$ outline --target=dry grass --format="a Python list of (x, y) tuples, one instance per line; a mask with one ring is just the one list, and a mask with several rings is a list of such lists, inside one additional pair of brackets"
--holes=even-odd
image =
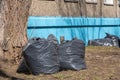
[[(15, 71), (17, 67), (17, 65), (13, 65), (9, 64), (8, 63), (4, 64), (5, 65), (0, 68), (5, 71), (6, 74), (11, 75), (11, 76), (6, 78), (2, 76), (0, 76), (0, 80), (15, 80), (17, 79), (13, 79), (10, 77), (12, 76), (20, 78), (18, 80), (24, 79), (25, 80), (120, 80), (120, 75), (119, 77), (120, 73), (120, 48), (108, 47), (94, 47), (90, 46), (86, 48), (86, 56), (85, 60), (86, 58), (87, 69), (79, 71), (74, 71), (70, 70), (66, 71), (62, 71), (55, 74), (49, 75), (44, 75), (42, 74), (38, 76), (29, 75), (23, 74), (19, 74), (15, 72)], [(3, 63), (1, 64), (3, 65)], [(6, 65), (8, 66), (5, 66)]]

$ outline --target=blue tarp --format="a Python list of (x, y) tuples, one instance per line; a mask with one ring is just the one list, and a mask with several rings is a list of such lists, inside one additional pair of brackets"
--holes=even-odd
[(76, 37), (83, 40), (87, 45), (88, 40), (102, 38), (104, 38), (105, 34), (105, 32), (115, 35), (119, 36), (120, 38), (120, 18), (92, 18), (76, 17), (36, 17), (30, 16), (28, 19), (28, 38), (37, 37), (48, 38), (46, 37), (50, 34), (54, 34), (58, 39), (59, 41), (60, 36), (65, 36), (66, 41), (67, 40), (70, 40), (75, 37)]

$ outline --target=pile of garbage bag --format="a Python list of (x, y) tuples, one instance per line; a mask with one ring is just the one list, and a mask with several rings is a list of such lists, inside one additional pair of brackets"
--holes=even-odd
[(120, 47), (120, 38), (118, 36), (109, 34), (110, 33), (106, 33), (106, 36), (102, 39), (98, 39), (90, 40), (88, 41), (88, 45), (97, 46), (107, 46)]
[(41, 38), (33, 38), (29, 40), (27, 44), (23, 49), (23, 59), (20, 64), (17, 70), (18, 73), (29, 73), (34, 75), (38, 75), (42, 73), (43, 74), (52, 74), (57, 72), (62, 69), (66, 69), (79, 70), (84, 69), (86, 68), (85, 59), (84, 61), (85, 55), (85, 45), (83, 41), (76, 39), (70, 41), (66, 41), (63, 43), (59, 44), (59, 43), (55, 36), (51, 34), (50, 34), (47, 39)]

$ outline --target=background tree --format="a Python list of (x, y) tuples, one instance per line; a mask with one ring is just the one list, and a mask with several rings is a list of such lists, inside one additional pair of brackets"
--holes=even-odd
[(20, 58), (22, 49), (22, 47), (26, 44), (27, 40), (27, 32), (26, 34), (27, 27), (27, 21), (29, 14), (29, 9), (31, 4), (31, 0), (0, 0), (0, 55), (4, 57), (9, 60), (16, 60), (16, 61)]

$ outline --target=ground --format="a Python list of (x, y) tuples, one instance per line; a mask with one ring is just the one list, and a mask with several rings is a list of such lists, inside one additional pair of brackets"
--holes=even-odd
[(86, 47), (86, 54), (85, 58), (87, 66), (87, 69), (78, 71), (74, 71), (70, 70), (66, 71), (62, 71), (55, 74), (48, 75), (44, 75), (42, 74), (38, 76), (29, 75), (25, 74), (20, 74), (16, 73), (16, 70), (18, 66), (19, 65), (13, 64), (12, 63), (7, 61), (7, 60), (0, 59), (0, 80), (120, 80), (120, 75), (119, 77), (120, 73), (120, 48), (108, 47), (96, 47), (88, 46), (90, 47)]

